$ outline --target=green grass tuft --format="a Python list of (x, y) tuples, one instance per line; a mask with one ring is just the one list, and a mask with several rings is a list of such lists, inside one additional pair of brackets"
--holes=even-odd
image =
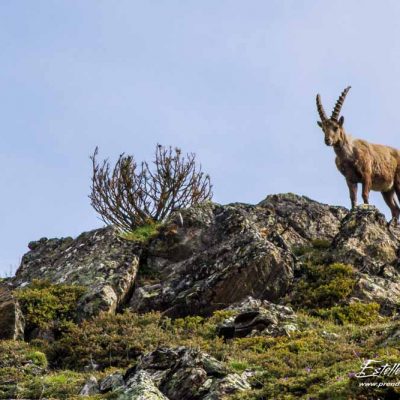
[(159, 234), (159, 230), (162, 224), (156, 223), (153, 223), (137, 227), (135, 230), (127, 232), (121, 232), (120, 237), (126, 240), (139, 242), (144, 243), (155, 237)]

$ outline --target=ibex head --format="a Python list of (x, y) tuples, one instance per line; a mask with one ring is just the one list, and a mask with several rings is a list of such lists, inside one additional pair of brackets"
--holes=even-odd
[(330, 146), (334, 146), (340, 143), (344, 136), (343, 126), (344, 120), (343, 116), (339, 117), (340, 112), (344, 101), (347, 94), (351, 87), (349, 85), (342, 93), (337, 101), (331, 116), (328, 120), (321, 102), (321, 100), (319, 93), (316, 98), (317, 107), (318, 111), (321, 121), (317, 121), (318, 124), (322, 129), (325, 135), (325, 141), (326, 145)]

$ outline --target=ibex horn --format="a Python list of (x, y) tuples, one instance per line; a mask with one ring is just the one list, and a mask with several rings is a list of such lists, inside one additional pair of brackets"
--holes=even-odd
[(316, 101), (318, 112), (322, 122), (328, 119), (327, 118), (327, 117), (321, 102), (321, 99), (319, 94), (317, 94), (316, 99)]
[(344, 89), (339, 98), (337, 101), (331, 116), (331, 119), (337, 121), (346, 96), (351, 87), (352, 86), (348, 86), (348, 87)]

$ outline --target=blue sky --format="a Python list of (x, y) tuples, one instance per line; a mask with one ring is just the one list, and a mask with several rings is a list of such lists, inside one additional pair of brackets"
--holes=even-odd
[[(114, 158), (121, 152), (134, 154), (138, 160), (150, 159), (156, 143), (178, 146), (184, 151), (195, 152), (214, 183), (214, 200), (221, 203), (240, 201), (254, 203), (261, 201), (267, 194), (292, 191), (328, 203), (349, 206), (346, 183), (335, 167), (333, 150), (324, 145), (322, 134), (316, 123), (315, 95), (319, 90), (328, 113), (342, 90), (349, 83), (352, 87), (343, 109), (347, 131), (356, 137), (400, 147), (400, 23), (400, 3), (396, 1), (289, 1), (281, 0), (239, 1), (229, 0), (176, 1), (91, 0), (79, 1), (4, 0), (0, 2), (0, 122), (2, 142), (0, 148), (0, 271), (3, 275), (16, 268), (30, 241), (43, 237), (73, 236), (102, 225), (89, 203), (90, 167), (89, 156), (98, 144), (101, 156)], [(374, 193), (371, 201), (387, 213), (379, 193)]]

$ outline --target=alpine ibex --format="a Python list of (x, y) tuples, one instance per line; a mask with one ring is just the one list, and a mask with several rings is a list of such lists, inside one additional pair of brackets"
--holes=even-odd
[(341, 94), (337, 101), (330, 118), (326, 116), (319, 93), (316, 98), (318, 112), (321, 120), (317, 122), (324, 132), (326, 145), (333, 146), (336, 156), (335, 162), (338, 169), (345, 177), (349, 190), (352, 208), (357, 205), (357, 184), (362, 183), (362, 197), (365, 204), (369, 204), (368, 200), (370, 190), (380, 191), (386, 203), (390, 208), (392, 216), (392, 221), (397, 222), (400, 213), (400, 209), (396, 202), (394, 195), (400, 200), (400, 151), (388, 146), (373, 144), (361, 139), (353, 139), (350, 135), (346, 134), (343, 126), (344, 120), (343, 116), (339, 117), (342, 106), (346, 96), (351, 87), (349, 85)]

